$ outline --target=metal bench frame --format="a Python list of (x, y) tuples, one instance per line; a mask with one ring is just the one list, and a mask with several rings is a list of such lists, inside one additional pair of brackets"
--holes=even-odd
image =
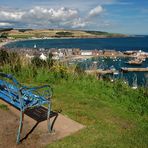
[[(21, 134), (23, 126), (24, 118), (24, 112), (28, 110), (29, 109), (36, 108), (43, 105), (47, 104), (48, 105), (47, 118), (48, 131), (51, 132), (52, 132), (52, 128), (53, 126), (50, 122), (51, 107), (51, 100), (52, 94), (53, 92), (51, 87), (49, 86), (51, 85), (45, 85), (38, 87), (32, 87), (32, 88), (21, 85), (12, 75), (0, 72), (0, 98), (6, 102), (10, 104), (16, 108), (20, 110), (20, 119), (18, 131), (17, 136), (17, 143), (19, 144), (21, 141)], [(39, 91), (44, 88), (46, 88), (46, 92), (45, 89), (41, 94)], [(28, 101), (31, 103), (26, 104), (23, 102)], [(7, 94), (3, 92), (7, 90)], [(10, 94), (14, 93), (15, 97), (12, 95)], [(29, 100), (25, 100), (26, 98)], [(11, 81), (12, 83), (9, 82)], [(34, 94), (35, 91), (35, 96)], [(35, 99), (36, 101), (33, 100)]]

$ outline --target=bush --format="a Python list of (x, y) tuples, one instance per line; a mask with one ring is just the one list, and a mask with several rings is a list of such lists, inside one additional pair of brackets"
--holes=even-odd
[(4, 50), (0, 50), (0, 65), (3, 65), (8, 63), (9, 61), (9, 56), (8, 52)]
[(32, 65), (39, 68), (39, 67), (43, 67), (47, 66), (47, 62), (43, 60), (38, 57), (34, 57), (31, 61)]
[(65, 37), (74, 35), (72, 34), (74, 33), (69, 32), (57, 32), (56, 35), (64, 37), (63, 36)]

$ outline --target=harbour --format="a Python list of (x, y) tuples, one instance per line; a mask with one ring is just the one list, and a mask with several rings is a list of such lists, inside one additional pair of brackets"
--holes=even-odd
[[(10, 50), (16, 52), (28, 59), (28, 63), (32, 58), (37, 56), (43, 60), (46, 60), (49, 54), (51, 54), (53, 60), (57, 60), (64, 64), (69, 65), (77, 65), (83, 69), (86, 73), (96, 75), (100, 78), (105, 77), (109, 77), (112, 81), (112, 78), (120, 79), (124, 79), (128, 81), (129, 85), (132, 85), (133, 77), (136, 73), (137, 78), (137, 82), (139, 86), (147, 86), (147, 81), (148, 53), (148, 47), (146, 43), (148, 39), (147, 37), (135, 37), (131, 38), (129, 37), (127, 38), (95, 39), (51, 39), (25, 40), (23, 41), (11, 42), (1, 47), (8, 51)], [(135, 46), (130, 43), (134, 40), (139, 40), (139, 44)], [(141, 40), (145, 40), (143, 47), (140, 43)], [(109, 46), (111, 47), (106, 46), (111, 42), (109, 41), (115, 41)], [(129, 44), (132, 47), (128, 47)], [(115, 47), (118, 45), (119, 48)], [(102, 42), (104, 44), (102, 47)]]

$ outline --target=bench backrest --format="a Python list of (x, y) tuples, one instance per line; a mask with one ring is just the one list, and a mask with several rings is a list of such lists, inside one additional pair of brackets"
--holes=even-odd
[(41, 106), (41, 105), (49, 103), (49, 99), (51, 98), (52, 94), (52, 90), (50, 86), (49, 85), (45, 85), (43, 86), (30, 88), (25, 86), (23, 86), (11, 75), (3, 73), (0, 73), (0, 97), (4, 100), (21, 110), (24, 110), (30, 107)]

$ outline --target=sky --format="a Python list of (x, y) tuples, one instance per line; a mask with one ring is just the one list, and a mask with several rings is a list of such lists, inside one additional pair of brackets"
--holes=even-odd
[(148, 34), (148, 0), (0, 0), (0, 28), (5, 28), (9, 27), (16, 28), (23, 28), (42, 29), (55, 28), (65, 29), (86, 30), (94, 30), (111, 32), (115, 33), (134, 34)]

